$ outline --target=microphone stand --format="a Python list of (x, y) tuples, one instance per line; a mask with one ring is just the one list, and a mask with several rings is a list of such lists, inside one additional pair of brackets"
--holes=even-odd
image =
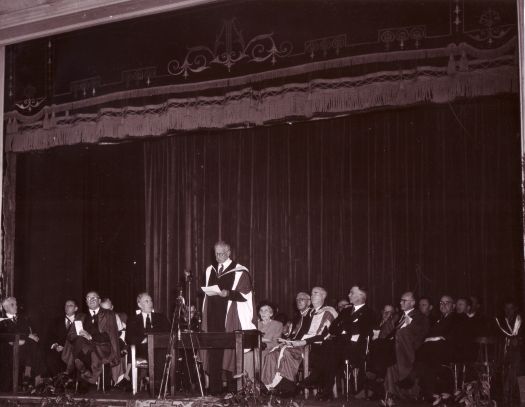
[[(191, 271), (184, 271), (185, 276), (186, 280), (186, 291), (188, 299), (186, 310), (187, 314), (186, 321), (187, 319), (187, 327), (192, 349), (192, 354), (194, 362), (194, 366), (196, 371), (201, 397), (204, 397), (202, 383), (198, 361), (196, 352), (193, 340), (191, 322), (192, 324), (191, 311), (192, 304), (191, 299), (191, 280), (192, 278)], [(195, 308), (196, 313), (198, 308)]]

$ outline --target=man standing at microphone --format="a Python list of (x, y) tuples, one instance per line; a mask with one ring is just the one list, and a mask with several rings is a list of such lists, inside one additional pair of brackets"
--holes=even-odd
[[(230, 259), (231, 252), (230, 247), (225, 241), (219, 241), (214, 245), (216, 261), (206, 269), (205, 278), (205, 287), (217, 286), (215, 290), (207, 290), (203, 303), (202, 322), (202, 332), (232, 332), (236, 330), (245, 330), (256, 329), (256, 317), (251, 278), (247, 268)], [(231, 349), (209, 349), (203, 359), (204, 369), (209, 377), (209, 392), (216, 395), (222, 393), (222, 371), (226, 371), (230, 390), (235, 390), (235, 382), (232, 378), (232, 374), (235, 370), (235, 351)]]

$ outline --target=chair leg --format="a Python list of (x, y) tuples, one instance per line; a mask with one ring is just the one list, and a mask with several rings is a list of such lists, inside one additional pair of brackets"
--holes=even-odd
[(359, 368), (353, 368), (353, 372), (354, 384), (354, 390), (356, 394), (358, 391), (358, 380)]
[(345, 381), (344, 392), (348, 401), (349, 397), (349, 393), (350, 375), (350, 370), (349, 361), (347, 360), (345, 360)]

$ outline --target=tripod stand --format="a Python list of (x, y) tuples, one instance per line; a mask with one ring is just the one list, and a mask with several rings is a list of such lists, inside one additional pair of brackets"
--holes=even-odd
[[(189, 336), (191, 344), (192, 355), (199, 385), (201, 397), (204, 397), (202, 383), (197, 354), (191, 327), (191, 304), (190, 300), (191, 296), (191, 273), (184, 271), (188, 298), (188, 305), (186, 306), (183, 297), (179, 295), (175, 309), (172, 316), (169, 343), (166, 356), (158, 399), (165, 399), (167, 392), (171, 367), (174, 362), (172, 359), (172, 351), (177, 346), (177, 342), (181, 340), (181, 317), (186, 311), (187, 313), (188, 328), (187, 333)], [(184, 341), (182, 341), (184, 351), (186, 351), (184, 345)], [(188, 366), (188, 374), (190, 373)]]
[(165, 362), (158, 397), (158, 399), (165, 399), (167, 393), (171, 366), (173, 362), (172, 357), (172, 351), (176, 345), (177, 339), (176, 332), (180, 337), (180, 317), (183, 310), (183, 303), (179, 297), (174, 311), (172, 316), (170, 332), (169, 342), (165, 358)]

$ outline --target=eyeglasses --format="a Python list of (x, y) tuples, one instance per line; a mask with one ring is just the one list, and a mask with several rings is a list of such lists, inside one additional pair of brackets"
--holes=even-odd
[(440, 301), (439, 304), (442, 305), (452, 304), (454, 302), (450, 301)]
[(401, 299), (400, 302), (406, 302), (415, 301), (413, 299)]
[(218, 256), (223, 256), (228, 254), (228, 251), (224, 251), (226, 252), (216, 252), (215, 255)]
[(87, 300), (95, 299), (99, 299), (101, 297), (95, 296), (90, 296), (85, 298), (87, 298)]

